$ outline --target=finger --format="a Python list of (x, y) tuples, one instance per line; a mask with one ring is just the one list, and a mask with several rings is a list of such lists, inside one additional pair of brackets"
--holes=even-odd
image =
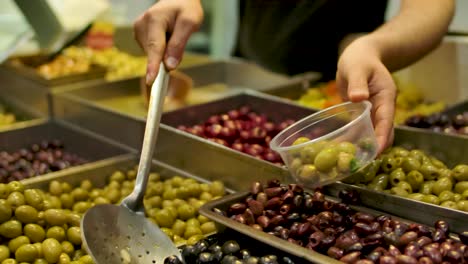
[(171, 70), (175, 69), (181, 61), (185, 47), (191, 34), (197, 30), (201, 21), (200, 22), (198, 18), (181, 15), (177, 18), (171, 37), (168, 42), (167, 48), (165, 54), (165, 64), (168, 69)]
[(146, 36), (146, 24), (144, 20), (144, 15), (140, 15), (135, 21), (133, 25), (133, 34), (134, 38), (137, 42), (141, 49), (145, 50)]
[(145, 50), (148, 56), (147, 70), (146, 77), (146, 85), (152, 85), (152, 84), (156, 78), (159, 68), (159, 66), (163, 56), (166, 44), (166, 35), (167, 27), (168, 23), (164, 19), (160, 17), (156, 18), (152, 16), (146, 16), (147, 22), (147, 39), (145, 45)]
[(349, 99), (347, 94), (348, 84), (347, 82), (343, 77), (339, 69), (336, 74), (336, 84), (338, 88), (338, 90), (343, 101), (348, 101)]
[(393, 100), (391, 94), (382, 92), (382, 93), (376, 96), (374, 111), (373, 115), (374, 117), (374, 125), (377, 141), (379, 145), (378, 152), (382, 152), (392, 141), (393, 122), (394, 112), (394, 105)]
[(347, 95), (350, 101), (355, 102), (366, 100), (369, 98), (368, 79), (369, 79), (367, 74), (363, 71), (351, 71), (347, 79), (348, 80)]

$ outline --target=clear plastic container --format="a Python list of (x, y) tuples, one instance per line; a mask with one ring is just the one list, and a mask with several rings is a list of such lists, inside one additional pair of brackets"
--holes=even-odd
[(376, 156), (378, 147), (370, 115), (371, 103), (367, 101), (356, 103), (348, 102), (331, 107), (311, 115), (295, 123), (277, 135), (270, 143), (270, 148), (279, 153), (295, 180), (307, 187), (314, 188), (341, 180), (353, 174), (370, 163)]

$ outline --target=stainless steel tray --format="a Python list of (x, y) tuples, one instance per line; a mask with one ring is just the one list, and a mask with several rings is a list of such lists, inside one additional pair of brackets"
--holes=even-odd
[[(65, 145), (66, 151), (76, 154), (90, 162), (106, 159), (121, 155), (128, 153), (135, 153), (132, 149), (120, 145), (107, 139), (81, 129), (69, 126), (57, 121), (38, 121), (30, 126), (25, 126), (0, 132), (0, 151), (14, 151), (32, 144), (38, 143), (42, 140), (60, 139)], [(42, 175), (34, 178), (38, 179), (46, 176)], [(66, 168), (64, 171), (70, 170)]]
[[(343, 189), (353, 189), (358, 191), (363, 205), (380, 210), (430, 226), (435, 222), (442, 219), (448, 222), (452, 231), (460, 233), (468, 230), (468, 213), (410, 199), (375, 191), (369, 189), (342, 183), (336, 183), (326, 187), (325, 191), (329, 194), (336, 197), (339, 191)], [(459, 163), (468, 163), (468, 140), (460, 137), (453, 137), (442, 134), (438, 134), (418, 129), (417, 130), (402, 128), (397, 128), (395, 131), (395, 140), (394, 145), (421, 149), (430, 154), (438, 158), (451, 167)]]
[[(283, 168), (222, 146), (179, 130), (166, 124), (178, 125), (173, 123), (184, 116), (186, 112), (195, 112), (200, 114), (199, 121), (213, 113), (224, 112), (234, 107), (250, 103), (257, 111), (268, 113), (268, 111), (274, 110), (271, 115), (272, 120), (283, 120), (289, 118), (299, 118), (311, 114), (312, 110), (288, 103), (284, 100), (253, 91), (238, 90), (235, 94), (215, 102), (191, 107), (173, 112), (164, 113), (158, 139), (158, 145), (156, 149), (155, 158), (164, 162), (198, 175), (203, 175), (208, 179), (224, 179), (227, 186), (235, 190), (240, 190), (248, 185), (253, 176), (265, 180), (273, 178), (280, 178), (285, 181), (289, 180), (289, 172)], [(79, 126), (128, 146), (136, 150), (140, 149), (146, 119), (133, 117), (95, 105), (83, 99), (78, 95), (79, 89), (68, 92), (61, 92), (53, 95), (55, 117), (75, 125)], [(119, 82), (122, 87), (130, 80)], [(119, 85), (113, 87), (119, 90)]]
[[(249, 195), (249, 192), (239, 192), (234, 194), (228, 195), (220, 199), (209, 202), (202, 206), (199, 210), (200, 214), (201, 214), (216, 222), (222, 226), (233, 229), (243, 234), (265, 243), (296, 256), (314, 263), (343, 263), (327, 256), (294, 244), (282, 239), (258, 230), (246, 225), (239, 223), (232, 219), (225, 217), (213, 212), (213, 208), (217, 208), (225, 212), (231, 204), (242, 201)], [(368, 213), (374, 215), (380, 215), (386, 213), (359, 206), (350, 206), (356, 211)], [(407, 223), (417, 223), (417, 221), (410, 221), (390, 214), (391, 218)], [(332, 201), (338, 201), (337, 199), (327, 196), (326, 199)]]
[(0, 97), (0, 103), (6, 107), (8, 111), (14, 114), (17, 120), (15, 123), (8, 125), (0, 126), (0, 131), (8, 130), (9, 129), (13, 129), (26, 126), (42, 121), (44, 121), (47, 116), (34, 109), (30, 109), (28, 106), (14, 98), (10, 98)]

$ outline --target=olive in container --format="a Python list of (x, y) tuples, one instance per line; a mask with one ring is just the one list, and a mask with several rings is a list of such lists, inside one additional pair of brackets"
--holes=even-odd
[(353, 174), (370, 163), (377, 156), (377, 143), (371, 119), (371, 103), (367, 101), (357, 103), (347, 102), (326, 109), (308, 116), (288, 127), (271, 140), (270, 148), (279, 153), (295, 180), (307, 187), (314, 188), (341, 180)]

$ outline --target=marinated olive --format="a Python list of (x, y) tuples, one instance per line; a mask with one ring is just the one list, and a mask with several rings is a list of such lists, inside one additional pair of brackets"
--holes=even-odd
[(465, 191), (468, 190), (468, 181), (461, 181), (457, 183), (456, 183), (454, 188), (455, 192), (461, 194)]
[(438, 196), (441, 203), (445, 202), (446, 201), (453, 201), (454, 197), (454, 195), (451, 191), (447, 190), (445, 190), (441, 192)]
[(421, 185), (422, 185), (424, 181), (424, 177), (419, 171), (413, 170), (406, 175), (406, 180), (411, 186), (414, 191), (420, 190), (419, 189)]
[(457, 165), (457, 166), (453, 168), (452, 173), (453, 171), (453, 177), (458, 181), (468, 181), (468, 165), (463, 164), (461, 165)]
[(434, 204), (436, 205), (440, 204), (440, 201), (438, 197), (434, 195), (428, 194), (429, 195), (425, 195), (422, 201), (428, 203)]
[(432, 188), (432, 190), (433, 194), (438, 195), (444, 191), (451, 191), (453, 186), (452, 182), (449, 178), (445, 177), (438, 179), (434, 184)]

